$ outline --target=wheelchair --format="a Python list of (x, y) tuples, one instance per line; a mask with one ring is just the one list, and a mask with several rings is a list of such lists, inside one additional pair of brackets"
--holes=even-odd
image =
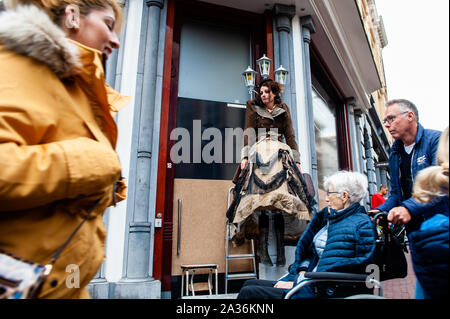
[[(291, 299), (292, 296), (308, 286), (318, 299), (344, 298), (349, 299), (383, 299), (383, 291), (381, 282), (387, 280), (406, 277), (407, 273), (407, 262), (404, 254), (407, 252), (407, 242), (404, 227), (394, 227), (387, 222), (387, 212), (381, 212), (370, 217), (376, 230), (376, 243), (374, 255), (374, 263), (367, 266), (365, 270), (372, 273), (361, 274), (328, 272), (307, 272), (303, 275), (305, 279), (296, 284), (284, 297), (284, 299)], [(375, 296), (375, 288), (379, 290)]]

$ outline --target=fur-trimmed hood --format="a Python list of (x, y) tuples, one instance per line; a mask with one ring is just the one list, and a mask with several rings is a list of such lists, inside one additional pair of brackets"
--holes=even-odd
[(75, 43), (68, 39), (62, 29), (52, 22), (48, 15), (43, 10), (31, 5), (26, 6), (19, 6), (12, 10), (6, 10), (0, 14), (0, 44), (7, 49), (22, 55), (30, 57), (45, 64), (61, 79), (70, 77), (78, 73), (79, 68), (81, 65), (79, 58), (79, 51)]

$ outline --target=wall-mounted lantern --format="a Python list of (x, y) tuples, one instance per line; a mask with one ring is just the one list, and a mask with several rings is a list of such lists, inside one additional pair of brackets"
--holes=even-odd
[(245, 84), (248, 89), (250, 95), (252, 96), (253, 90), (255, 86), (255, 81), (257, 72), (253, 70), (249, 65), (248, 67), (242, 74), (244, 81)]
[[(248, 90), (251, 97), (253, 97), (257, 72), (253, 70), (249, 65), (248, 68), (241, 74), (244, 78), (244, 82)], [(269, 77), (271, 64), (272, 64), (272, 60), (265, 55), (256, 61), (260, 72), (260, 74), (263, 79), (267, 79)], [(274, 73), (275, 81), (283, 85), (287, 84), (288, 76), (288, 71), (281, 65)]]
[(283, 85), (285, 85), (287, 82), (288, 76), (287, 78), (288, 73), (288, 69), (287, 71), (281, 64), (280, 67), (274, 72), (275, 76), (275, 81)]
[(264, 79), (268, 78), (270, 73), (270, 67), (273, 61), (264, 54), (263, 57), (262, 57), (256, 61), (259, 68), (260, 73), (263, 78)]

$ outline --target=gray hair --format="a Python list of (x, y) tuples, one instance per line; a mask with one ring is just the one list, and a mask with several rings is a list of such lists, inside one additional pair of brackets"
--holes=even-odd
[(386, 104), (386, 108), (392, 105), (397, 104), (399, 105), (402, 111), (407, 112), (405, 111), (410, 111), (414, 113), (416, 121), (417, 122), (419, 122), (419, 115), (417, 107), (416, 108), (415, 104), (408, 100), (404, 99), (392, 99), (394, 100), (389, 100)]
[(352, 204), (361, 201), (365, 196), (367, 192), (368, 186), (368, 181), (366, 176), (358, 172), (340, 171), (335, 173), (328, 177), (324, 177), (324, 184), (325, 190), (328, 190), (330, 185), (332, 185), (335, 191), (342, 194), (345, 190), (349, 195), (349, 203)]

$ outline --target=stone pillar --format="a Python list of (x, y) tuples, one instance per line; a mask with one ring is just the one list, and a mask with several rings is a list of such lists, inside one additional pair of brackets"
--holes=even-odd
[(352, 151), (350, 155), (352, 159), (353, 167), (353, 171), (357, 171), (361, 173), (362, 169), (359, 164), (359, 155), (358, 142), (356, 136), (355, 111), (354, 113), (356, 103), (354, 97), (351, 97), (346, 99), (346, 101), (348, 117), (350, 136), (350, 143)]
[(152, 278), (153, 254), (152, 237), (154, 233), (154, 212), (150, 207), (151, 190), (153, 136), (154, 126), (155, 102), (157, 85), (158, 53), (160, 45), (160, 19), (162, 10), (164, 6), (164, 0), (147, 0), (143, 15), (142, 22), (145, 26), (142, 33), (140, 59), (138, 66), (138, 83), (136, 93), (136, 105), (139, 109), (136, 131), (137, 143), (137, 151), (135, 165), (134, 191), (130, 190), (129, 206), (127, 212), (127, 224), (126, 228), (124, 262), (122, 279), (115, 285), (114, 298), (160, 298), (160, 282)]
[(387, 176), (387, 171), (385, 167), (381, 167), (383, 168), (380, 168), (380, 182), (382, 185), (386, 185), (387, 187), (388, 183)]
[(375, 168), (373, 145), (372, 143), (370, 126), (366, 125), (364, 129), (364, 145), (366, 161), (367, 174), (369, 185), (369, 193), (370, 199), (373, 194), (377, 193), (376, 175)]
[[(314, 115), (312, 93), (311, 71), (310, 58), (310, 50), (311, 34), (315, 33), (315, 27), (311, 16), (305, 16), (300, 19), (302, 37), (303, 43), (304, 66), (303, 72), (304, 80), (305, 104), (306, 122), (308, 126), (308, 131), (310, 150), (310, 154), (311, 160), (309, 169), (315, 188), (318, 189), (318, 175), (317, 158), (315, 142)], [(318, 191), (316, 194), (316, 200), (318, 203)]]
[(360, 173), (367, 174), (367, 171), (365, 163), (365, 157), (366, 159), (364, 148), (364, 144), (363, 127), (361, 124), (362, 118), (362, 114), (361, 110), (357, 109), (359, 110), (354, 110), (354, 114), (355, 132), (357, 145), (356, 146), (358, 150), (359, 155), (357, 160), (358, 160), (360, 169)]
[[(355, 108), (354, 113), (355, 126), (356, 130), (355, 131), (357, 143), (356, 147), (357, 147), (359, 154), (359, 158), (358, 158), (360, 169), (360, 173), (364, 174), (368, 176), (367, 158), (367, 154), (365, 148), (365, 120), (361, 110)], [(366, 194), (365, 203), (367, 207), (371, 207), (371, 196), (370, 192)]]
[[(108, 85), (118, 91), (120, 90), (120, 81), (117, 81), (117, 76), (121, 74), (122, 63), (118, 62), (123, 58), (123, 48), (125, 25), (122, 29), (120, 38), (122, 43), (119, 50), (113, 50), (106, 62), (105, 81)], [(104, 261), (93, 280), (88, 284), (87, 289), (93, 299), (107, 299), (109, 296), (109, 283), (106, 279), (105, 274), (105, 263)], [(103, 220), (106, 230), (108, 231), (110, 209), (109, 208), (104, 212)], [(123, 16), (126, 16), (128, 7), (126, 1), (118, 1), (120, 6), (123, 8)]]
[(380, 185), (384, 185), (389, 186), (388, 175), (388, 162), (380, 162), (376, 164), (376, 166), (379, 172), (380, 179), (379, 181)]
[(292, 26), (291, 21), (295, 14), (295, 5), (289, 5), (275, 4), (273, 8), (273, 15), (275, 27), (274, 46), (275, 55), (274, 70), (275, 70), (281, 65), (289, 71), (288, 77), (288, 81), (285, 86), (282, 96), (283, 101), (289, 106), (291, 113), (293, 125), (298, 137), (297, 118), (297, 111), (295, 95), (295, 80), (293, 60), (293, 48), (291, 36)]
[(381, 183), (380, 169), (378, 168), (376, 164), (375, 165), (376, 181), (377, 192), (380, 189)]
[[(87, 287), (88, 290), (92, 298), (97, 299), (104, 299), (108, 298), (108, 290), (109, 284), (105, 277), (105, 262), (103, 262), (99, 270), (96, 275)], [(115, 89), (115, 84), (116, 68), (119, 54), (118, 50), (114, 50), (112, 54), (109, 57), (106, 64), (105, 77), (106, 83)], [(103, 220), (106, 230), (108, 229), (109, 219), (109, 208), (104, 212)]]

